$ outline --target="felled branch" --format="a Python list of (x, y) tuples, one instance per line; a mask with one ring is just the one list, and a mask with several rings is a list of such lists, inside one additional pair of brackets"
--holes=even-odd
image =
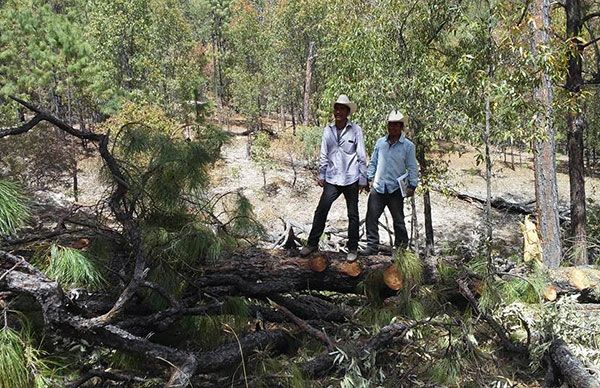
[(521, 354), (525, 354), (528, 352), (527, 347), (520, 344), (516, 344), (511, 341), (508, 336), (505, 329), (490, 315), (481, 310), (475, 297), (464, 280), (459, 279), (457, 282), (461, 294), (466, 298), (476, 314), (482, 317), (486, 322), (498, 336), (503, 347), (508, 351)]
[(119, 164), (109, 150), (108, 146), (109, 140), (108, 135), (81, 131), (76, 129), (49, 113), (27, 102), (16, 97), (10, 97), (15, 101), (24, 106), (36, 114), (30, 122), (16, 129), (0, 132), (0, 138), (17, 133), (24, 133), (32, 129), (42, 121), (46, 121), (67, 133), (80, 139), (92, 141), (98, 143), (100, 155), (111, 174), (116, 186), (109, 200), (110, 207), (117, 221), (123, 226), (135, 260), (134, 270), (131, 281), (124, 289), (111, 310), (105, 314), (90, 321), (90, 324), (97, 326), (109, 324), (115, 320), (123, 310), (125, 306), (141, 285), (148, 271), (145, 255), (143, 251), (141, 232), (133, 216), (135, 205), (128, 200), (126, 195), (129, 190), (129, 186)]

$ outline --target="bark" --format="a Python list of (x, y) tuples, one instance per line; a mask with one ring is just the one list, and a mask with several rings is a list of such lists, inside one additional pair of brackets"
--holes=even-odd
[[(546, 139), (534, 141), (534, 156), (535, 186), (537, 205), (537, 225), (541, 238), (542, 252), (544, 263), (549, 267), (559, 267), (561, 260), (561, 246), (559, 220), (557, 208), (558, 194), (556, 178), (555, 141), (555, 130), (553, 122), (553, 112), (552, 105), (553, 95), (550, 77), (546, 70), (540, 69), (541, 78), (539, 83), (534, 90), (534, 97), (541, 107), (540, 111), (536, 120), (537, 127), (541, 129)], [(532, 33), (531, 42), (531, 49), (533, 57), (538, 61), (542, 60), (544, 54), (539, 51), (544, 47), (548, 47), (550, 43), (549, 35), (550, 29), (550, 15), (551, 5), (549, 0), (535, 0), (530, 3), (531, 16), (530, 27)]]
[[(376, 271), (383, 271), (392, 264), (392, 257), (372, 256), (362, 259), (358, 262), (349, 263), (345, 261), (345, 255), (340, 252), (319, 252), (312, 255), (308, 258), (287, 257), (285, 251), (271, 250), (249, 250), (240, 255), (234, 256), (229, 260), (211, 268), (207, 268), (203, 275), (197, 278), (194, 283), (197, 288), (204, 292), (211, 290), (217, 293), (219, 289), (228, 293), (250, 297), (260, 297), (306, 290), (329, 291), (344, 293), (357, 293), (359, 284)], [(319, 272), (313, 270), (315, 266), (314, 261), (325, 261), (326, 268)]]
[(113, 325), (97, 326), (92, 320), (84, 318), (72, 312), (73, 308), (70, 300), (65, 297), (61, 289), (57, 283), (47, 278), (40, 272), (24, 260), (4, 252), (0, 252), (3, 262), (16, 267), (4, 272), (0, 281), (0, 289), (33, 297), (40, 307), (46, 328), (55, 330), (66, 336), (84, 339), (91, 343), (141, 354), (153, 359), (166, 360), (175, 367), (170, 380), (171, 386), (185, 386), (196, 369), (197, 363), (196, 358), (191, 354), (165, 346), (153, 343), (143, 338), (137, 337), (128, 332)]
[(426, 146), (419, 139), (420, 123), (415, 119), (415, 133), (417, 144), (416, 154), (420, 169), (420, 174), (422, 178), (424, 213), (425, 237), (426, 238), (425, 253), (426, 257), (434, 254), (434, 233), (432, 221), (432, 214), (430, 192), (427, 181), (428, 177), (427, 178), (429, 164), (426, 155)]
[(343, 322), (348, 321), (351, 317), (351, 313), (336, 305), (321, 298), (309, 295), (293, 295), (293, 297), (287, 297), (279, 295), (274, 295), (269, 298), (278, 304), (287, 308), (295, 315), (303, 319), (318, 319), (331, 322)]
[[(485, 243), (486, 255), (488, 263), (488, 268), (492, 269), (491, 243), (493, 238), (492, 213), (491, 211), (492, 207), (492, 192), (491, 188), (492, 170), (492, 165), (490, 153), (491, 114), (490, 97), (486, 95), (485, 100), (485, 127), (483, 137), (485, 152), (485, 162), (486, 172), (485, 176), (486, 188), (485, 215), (485, 222), (486, 228)], [(491, 77), (493, 73), (492, 66), (488, 65), (488, 77)]]
[(315, 59), (315, 42), (310, 42), (309, 44), (307, 57), (306, 62), (304, 89), (303, 112), (303, 125), (308, 125), (310, 121), (310, 99), (311, 95), (312, 75), (312, 69), (313, 63)]
[(600, 381), (597, 376), (590, 374), (589, 372), (580, 360), (575, 357), (563, 340), (557, 338), (552, 344), (549, 350), (550, 358), (555, 369), (561, 376), (563, 381), (568, 384), (569, 387), (578, 388), (600, 388)]
[(167, 386), (172, 387), (186, 387), (194, 373), (209, 373), (239, 365), (242, 356), (247, 357), (254, 352), (268, 347), (271, 352), (277, 353), (285, 351), (289, 342), (284, 334), (276, 331), (271, 332), (264, 331), (251, 333), (237, 341), (222, 346), (210, 352), (196, 354), (154, 343), (144, 338), (136, 336), (120, 327), (109, 324), (99, 326), (91, 319), (87, 319), (76, 313), (77, 309), (69, 299), (64, 296), (62, 290), (57, 283), (49, 279), (23, 259), (5, 252), (0, 252), (1, 264), (3, 271), (0, 277), (0, 290), (33, 297), (41, 308), (46, 330), (53, 330), (67, 337), (83, 339), (93, 344), (140, 354), (148, 358), (166, 362), (174, 368)]
[(571, 214), (571, 235), (573, 247), (573, 264), (588, 264), (587, 249), (586, 224), (586, 206), (584, 168), (584, 122), (581, 113), (578, 108), (578, 101), (583, 83), (583, 72), (582, 55), (583, 49), (581, 45), (580, 36), (582, 28), (582, 13), (580, 0), (566, 0), (565, 5), (567, 20), (566, 33), (572, 44), (568, 53), (568, 64), (566, 82), (566, 87), (574, 104), (567, 114), (567, 138), (569, 161), (570, 206)]

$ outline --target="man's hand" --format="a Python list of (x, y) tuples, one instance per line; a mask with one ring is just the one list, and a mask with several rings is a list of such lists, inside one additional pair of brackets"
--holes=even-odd
[(320, 187), (324, 187), (325, 181), (324, 179), (318, 179), (318, 182), (317, 182)]
[(371, 192), (370, 191), (370, 186), (368, 182), (367, 181), (366, 185), (359, 185), (359, 193), (362, 193), (364, 191), (367, 193)]
[(406, 191), (407, 197), (412, 197), (414, 195), (415, 189), (411, 187), (407, 187)]

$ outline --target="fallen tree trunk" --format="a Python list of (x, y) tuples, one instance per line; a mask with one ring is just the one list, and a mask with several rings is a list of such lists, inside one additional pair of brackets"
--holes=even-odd
[(558, 380), (567, 383), (569, 387), (576, 388), (600, 388), (600, 381), (597, 376), (591, 374), (577, 357), (575, 357), (563, 340), (557, 338), (552, 344), (549, 350), (550, 358), (553, 364), (555, 372), (559, 372)]
[(268, 347), (274, 352), (284, 351), (288, 343), (283, 333), (264, 331), (250, 334), (237, 342), (225, 345), (208, 353), (197, 354), (154, 343), (144, 338), (136, 336), (125, 330), (112, 324), (98, 325), (91, 319), (86, 319), (72, 311), (76, 310), (71, 301), (65, 297), (59, 285), (48, 278), (25, 260), (5, 252), (0, 252), (0, 267), (4, 270), (0, 276), (0, 291), (7, 291), (22, 295), (28, 295), (34, 298), (40, 306), (46, 329), (52, 329), (67, 337), (86, 340), (90, 343), (135, 353), (167, 363), (174, 368), (167, 386), (172, 387), (183, 387), (188, 385), (192, 376), (199, 371), (207, 373), (228, 368), (239, 363), (241, 359), (256, 350)]
[(578, 301), (581, 303), (600, 303), (600, 270), (594, 268), (590, 266), (578, 266), (574, 267), (561, 267), (549, 270), (548, 274), (549, 282), (544, 291), (544, 296), (546, 300), (553, 301), (562, 295), (572, 295), (579, 294)]
[(370, 275), (377, 271), (382, 271), (391, 266), (393, 262), (391, 257), (379, 256), (371, 256), (356, 262), (346, 262), (344, 253), (338, 252), (318, 252), (307, 258), (287, 257), (284, 251), (272, 250), (251, 250), (205, 270), (203, 275), (195, 279), (194, 285), (203, 292), (215, 290), (215, 293), (224, 292), (251, 297), (261, 297), (277, 294), (294, 292), (306, 290), (329, 291), (344, 293), (357, 293), (357, 287)]
[[(515, 214), (532, 215), (536, 215), (536, 205), (535, 200), (531, 200), (522, 202), (512, 202), (501, 197), (496, 197), (491, 200), (491, 204), (492, 208)], [(474, 203), (483, 205), (487, 202), (485, 197), (470, 193), (459, 192), (451, 189), (449, 190), (444, 190), (444, 193), (448, 193), (457, 198), (470, 203)], [(565, 208), (559, 208), (559, 218), (561, 222), (570, 221), (569, 209)]]

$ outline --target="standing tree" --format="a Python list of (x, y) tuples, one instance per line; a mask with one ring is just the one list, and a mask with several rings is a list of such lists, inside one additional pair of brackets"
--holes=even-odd
[[(566, 115), (569, 164), (571, 234), (573, 249), (573, 264), (588, 264), (586, 222), (585, 168), (584, 163), (584, 132), (585, 126), (583, 106), (585, 98), (583, 89), (586, 84), (595, 83), (594, 80), (584, 80), (584, 61), (585, 55), (584, 50), (599, 40), (592, 37), (586, 43), (582, 37), (583, 28), (586, 23), (591, 23), (592, 19), (600, 17), (600, 12), (590, 12), (586, 14), (586, 1), (580, 0), (567, 0), (564, 4), (566, 15), (566, 31), (568, 47), (567, 56), (568, 61), (565, 88), (568, 94), (569, 102)], [(593, 30), (588, 26), (588, 31)]]
[(539, 103), (541, 111), (536, 115), (536, 125), (543, 130), (544, 138), (534, 142), (534, 162), (536, 199), (538, 228), (541, 238), (542, 253), (543, 261), (548, 267), (559, 267), (562, 257), (561, 250), (560, 229), (558, 213), (558, 193), (556, 177), (556, 158), (555, 133), (552, 102), (553, 98), (552, 83), (548, 69), (544, 65), (546, 51), (550, 44), (550, 16), (551, 6), (549, 0), (535, 0), (530, 3), (530, 11), (532, 18), (530, 22), (531, 38), (531, 51), (533, 59), (538, 65), (540, 77), (539, 82), (534, 91), (535, 100)]

